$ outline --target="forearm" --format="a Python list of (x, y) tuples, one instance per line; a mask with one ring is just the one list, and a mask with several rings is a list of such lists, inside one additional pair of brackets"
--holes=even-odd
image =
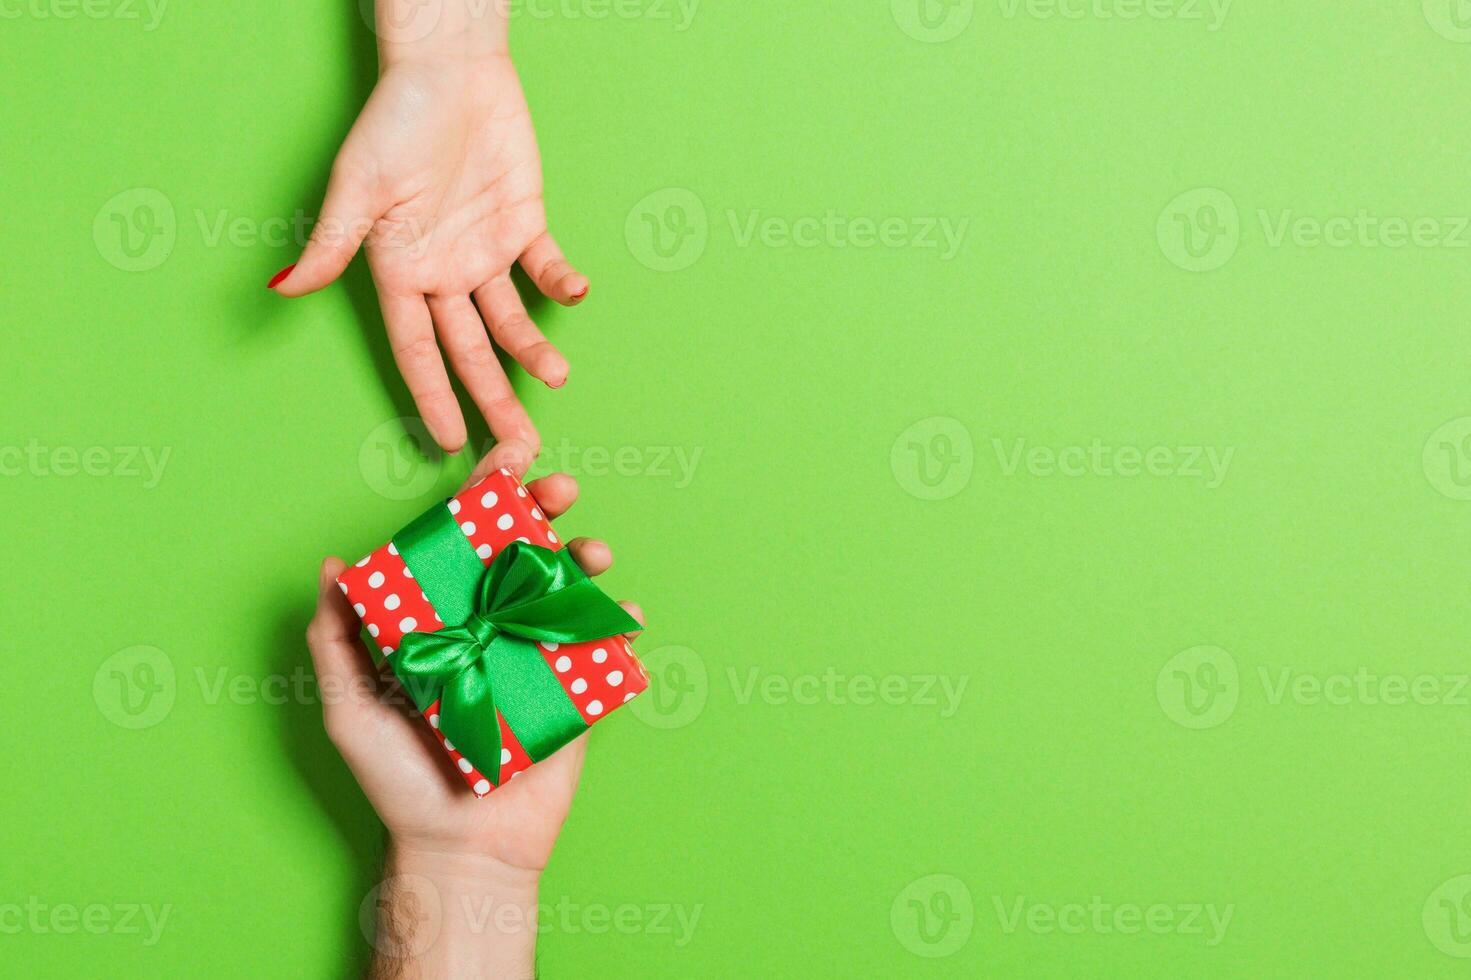
[(390, 845), (377, 901), (375, 951), (369, 976), (375, 980), (426, 977), (472, 977), (499, 980), (522, 980), (535, 977), (537, 875), (485, 857), (410, 851)]
[(385, 68), (395, 64), (414, 61), (436, 63), (444, 60), (499, 56), (506, 54), (509, 0), (375, 0), (375, 30), (378, 40), (380, 65)]

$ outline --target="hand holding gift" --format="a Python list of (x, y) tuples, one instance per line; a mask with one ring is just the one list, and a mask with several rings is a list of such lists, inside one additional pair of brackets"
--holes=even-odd
[[(589, 642), (536, 640), (513, 631), (615, 630), (628, 623), (619, 608), (641, 621), (637, 606), (607, 602), (581, 573), (596, 577), (612, 564), (607, 545), (589, 539), (572, 540), (564, 551), (546, 519), (566, 512), (578, 496), (575, 480), (559, 473), (523, 487), (507, 473), (496, 471), (440, 508), (454, 520), (421, 518), (430, 534), (394, 538), (412, 542), (408, 563), (400, 546), (390, 542), (353, 568), (331, 558), (322, 567), (320, 606), (307, 634), (319, 677), (340, 689), (365, 686), (380, 693), (394, 686), (392, 661), (405, 654), (427, 663), (403, 685), (413, 704), (384, 696), (338, 699), (324, 706), (326, 728), (390, 832), (395, 849), (418, 853), (466, 853), (487, 857), (508, 873), (539, 874), (569, 808), (586, 747), (578, 732), (647, 686), (642, 671), (622, 634)], [(473, 724), (478, 704), (498, 739), (498, 772), (481, 773), (443, 733), (444, 699), (451, 687), (459, 724)], [(551, 734), (523, 722), (525, 700), (553, 703), (561, 727)], [(465, 592), (466, 607), (453, 606), (450, 570), (466, 568), (464, 553), (477, 560), (482, 572)], [(358, 637), (363, 616), (388, 659), (380, 671)], [(484, 663), (490, 651), (511, 654), (513, 671)], [(505, 784), (484, 801), (465, 791), (465, 781), (487, 793), (492, 779)], [(423, 540), (439, 548), (442, 565), (423, 565)], [(457, 673), (435, 668), (437, 658), (467, 668)], [(512, 685), (512, 671), (530, 679), (528, 688)], [(506, 709), (522, 725), (506, 724)], [(578, 621), (574, 607), (594, 622)], [(551, 743), (571, 738), (560, 750)]]

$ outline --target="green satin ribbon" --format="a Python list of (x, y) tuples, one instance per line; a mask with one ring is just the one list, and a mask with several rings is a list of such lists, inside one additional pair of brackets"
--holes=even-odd
[(533, 761), (541, 761), (589, 727), (534, 644), (586, 642), (641, 629), (632, 617), (594, 585), (566, 550), (557, 552), (518, 541), (504, 548), (487, 569), (446, 507), (441, 503), (410, 524), (393, 539), (393, 544), (447, 627), (436, 632), (407, 633), (389, 662), (421, 713), (439, 700), (439, 731), (490, 781), (496, 783), (502, 762), (498, 710)]

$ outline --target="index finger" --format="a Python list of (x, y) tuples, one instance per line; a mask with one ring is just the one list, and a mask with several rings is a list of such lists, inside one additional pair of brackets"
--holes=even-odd
[(467, 437), (465, 422), (453, 390), (436, 339), (427, 302), (422, 295), (395, 295), (379, 287), (380, 303), (393, 355), (427, 429), (438, 444), (449, 453), (457, 453), (463, 446)]

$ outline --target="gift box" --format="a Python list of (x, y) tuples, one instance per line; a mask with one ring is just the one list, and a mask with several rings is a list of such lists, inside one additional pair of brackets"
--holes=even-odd
[(508, 470), (500, 469), (452, 499), (435, 505), (379, 548), (341, 573), (338, 585), (476, 796), (484, 797), (646, 689), (648, 677), (622, 634), (641, 627), (579, 570), (532, 495)]

